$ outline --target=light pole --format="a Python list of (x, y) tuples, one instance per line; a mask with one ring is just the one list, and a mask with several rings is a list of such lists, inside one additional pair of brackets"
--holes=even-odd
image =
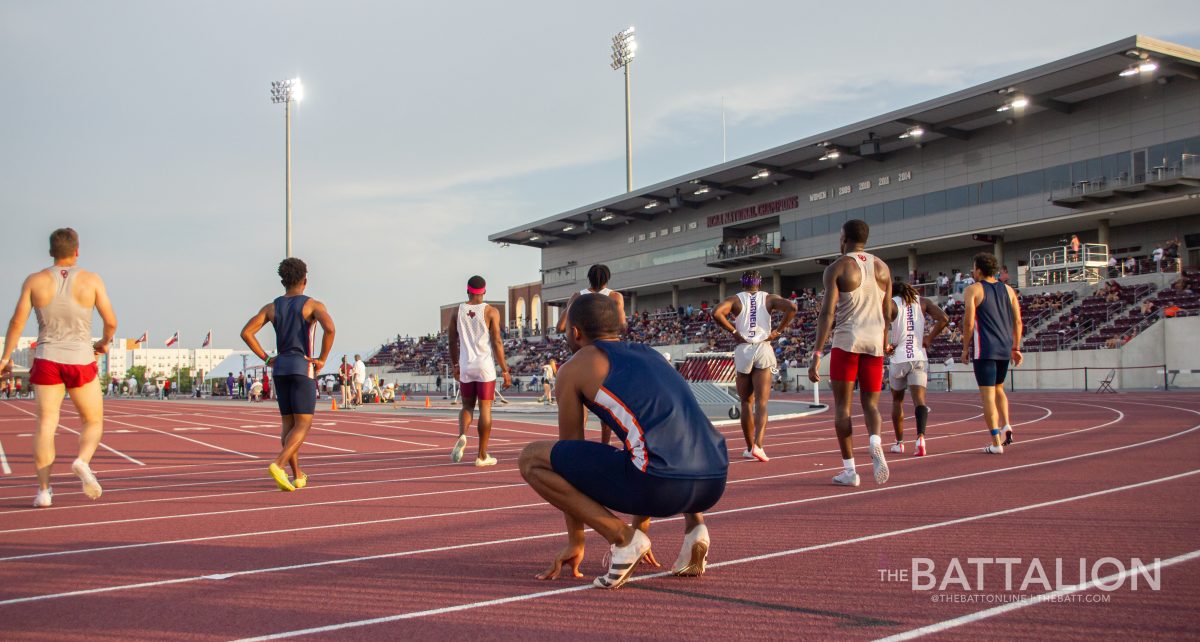
[(612, 40), (612, 57), (611, 66), (614, 70), (623, 69), (625, 82), (625, 113), (626, 135), (626, 175), (627, 191), (632, 191), (632, 146), (631, 123), (630, 82), (630, 66), (636, 55), (637, 45), (634, 25), (617, 34)]
[(305, 92), (300, 77), (286, 80), (272, 82), (271, 97), (273, 103), (285, 103), (285, 171), (286, 193), (286, 221), (285, 225), (286, 235), (286, 258), (292, 257), (292, 230), (291, 181), (291, 144), (290, 140), (291, 118), (291, 103), (301, 101)]

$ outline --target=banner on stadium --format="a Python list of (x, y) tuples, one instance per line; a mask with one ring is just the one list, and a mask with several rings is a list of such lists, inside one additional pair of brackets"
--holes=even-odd
[(791, 210), (797, 208), (799, 204), (799, 196), (792, 196), (713, 215), (707, 217), (707, 227), (720, 226)]

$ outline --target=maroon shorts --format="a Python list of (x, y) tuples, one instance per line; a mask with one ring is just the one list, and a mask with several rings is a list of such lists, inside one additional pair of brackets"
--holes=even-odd
[(867, 392), (880, 392), (882, 388), (884, 370), (883, 361), (883, 356), (874, 356), (844, 351), (838, 348), (834, 348), (831, 354), (829, 371), (831, 380), (842, 382), (859, 382), (860, 389)]
[(87, 365), (61, 364), (44, 359), (35, 359), (30, 374), (30, 383), (37, 385), (64, 385), (68, 389), (80, 388), (96, 379), (98, 375), (98, 367), (96, 362)]
[(488, 382), (461, 382), (461, 396), (465, 399), (474, 399), (490, 401), (495, 400), (495, 392), (496, 380)]

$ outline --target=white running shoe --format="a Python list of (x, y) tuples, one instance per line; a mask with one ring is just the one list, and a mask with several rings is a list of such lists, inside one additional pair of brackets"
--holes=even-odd
[(614, 544), (610, 546), (610, 563), (607, 575), (596, 577), (593, 582), (594, 586), (607, 589), (616, 589), (626, 583), (638, 564), (652, 546), (648, 537), (639, 530), (635, 529), (634, 534), (627, 546), (619, 547)]
[(889, 450), (891, 453), (895, 453), (900, 454), (904, 453), (904, 447), (903, 443), (897, 442), (892, 445)]
[(926, 444), (924, 436), (920, 436), (914, 443), (914, 449), (913, 456), (925, 456), (927, 453), (926, 448)]
[(681, 576), (698, 576), (704, 574), (706, 567), (706, 558), (710, 545), (710, 539), (706, 525), (701, 524), (685, 535), (681, 550), (671, 570), (674, 575)]
[(745, 449), (742, 454), (743, 459), (752, 460), (757, 459), (750, 449)]
[(1004, 450), (1003, 446), (989, 445), (982, 450), (986, 454), (1003, 454)]
[(837, 485), (855, 487), (859, 486), (860, 480), (856, 471), (842, 470), (844, 471), (833, 478), (833, 483)]
[(39, 489), (33, 502), (33, 507), (38, 508), (43, 508), (52, 506), (52, 489), (48, 488), (44, 490)]
[(99, 483), (89, 465), (77, 457), (72, 464), (72, 471), (81, 479), (84, 494), (92, 500), (98, 499), (102, 493), (102, 489)]
[(495, 466), (498, 460), (494, 456), (489, 455), (485, 458), (481, 459), (477, 458), (475, 461), (475, 467), (486, 467)]
[(881, 443), (878, 445), (873, 445), (869, 447), (870, 452), (872, 459), (875, 482), (878, 484), (883, 484), (887, 482), (890, 474)]
[(751, 452), (753, 457), (758, 460), (764, 463), (769, 461), (769, 458), (765, 452), (764, 449), (756, 445)]
[(451, 452), (451, 458), (452, 462), (457, 463), (461, 461), (464, 450), (467, 444), (467, 437), (465, 434), (459, 436), (457, 441)]

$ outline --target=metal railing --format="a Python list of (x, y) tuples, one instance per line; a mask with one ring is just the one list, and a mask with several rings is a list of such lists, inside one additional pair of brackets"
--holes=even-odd
[(1147, 168), (1142, 172), (1122, 172), (1115, 176), (1100, 176), (1068, 181), (1053, 181), (1050, 186), (1050, 195), (1049, 200), (1078, 199), (1083, 197), (1100, 195), (1124, 188), (1181, 179), (1200, 179), (1200, 155), (1186, 153), (1181, 155), (1177, 164), (1172, 164), (1169, 159), (1163, 158), (1161, 164)]
[(774, 243), (764, 241), (751, 245), (741, 245), (729, 244), (723, 249), (706, 250), (705, 261), (708, 265), (741, 259), (755, 259), (778, 255), (780, 251), (780, 246)]

